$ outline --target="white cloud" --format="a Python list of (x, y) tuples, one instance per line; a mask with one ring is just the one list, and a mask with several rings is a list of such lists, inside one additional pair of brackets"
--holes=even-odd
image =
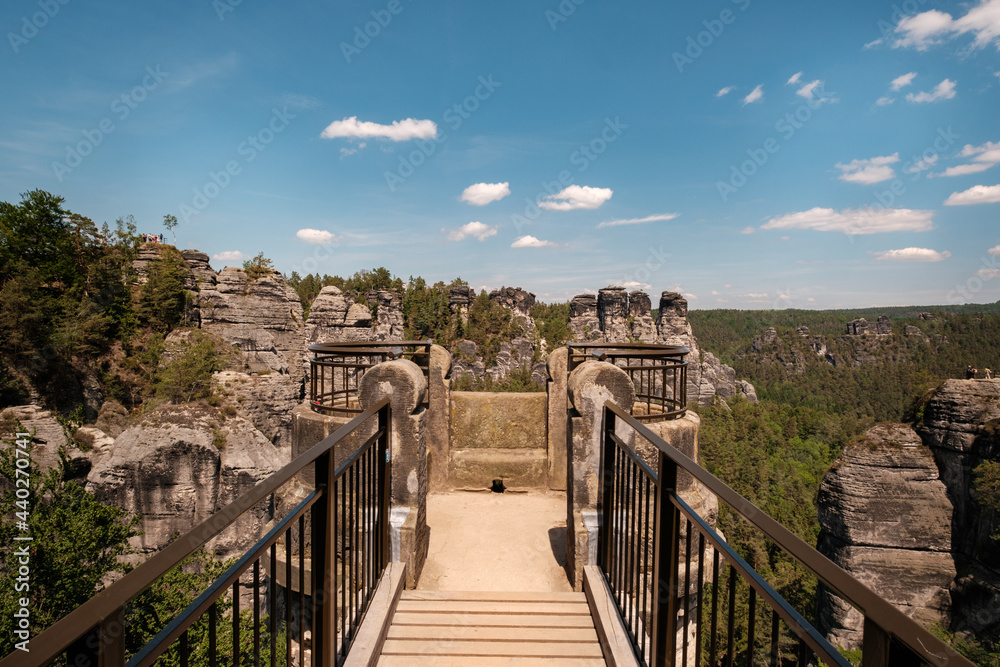
[(463, 192), (460, 199), (470, 204), (477, 206), (483, 206), (492, 202), (502, 199), (510, 194), (509, 182), (501, 183), (477, 183), (467, 187)]
[(302, 228), (295, 233), (298, 239), (310, 244), (316, 244), (327, 245), (341, 240), (330, 232), (325, 230), (320, 230), (308, 228)]
[(763, 98), (763, 84), (760, 84), (753, 89), (748, 95), (744, 97), (742, 101), (744, 105), (750, 104), (758, 101)]
[(891, 81), (890, 87), (892, 91), (898, 91), (902, 88), (911, 84), (916, 75), (915, 71), (897, 77)]
[(554, 247), (558, 244), (548, 241), (540, 240), (534, 236), (528, 235), (517, 237), (510, 247), (513, 248), (525, 248), (529, 247), (534, 248), (546, 247), (549, 246)]
[(543, 198), (538, 204), (542, 208), (548, 210), (566, 211), (580, 209), (596, 209), (612, 197), (613, 191), (609, 188), (596, 188), (588, 186), (570, 185), (560, 192)]
[(722, 97), (728, 94), (734, 90), (733, 86), (722, 87), (716, 94), (716, 97)]
[(955, 82), (948, 79), (941, 81), (931, 92), (924, 91), (917, 93), (908, 93), (906, 96), (907, 101), (915, 103), (923, 103), (934, 102), (946, 99), (951, 99), (955, 97)]
[(976, 275), (982, 278), (991, 279), (1000, 277), (1000, 269), (990, 268), (982, 268), (977, 271)]
[(744, 234), (752, 234), (755, 232), (755, 228), (751, 226), (747, 226), (739, 233)]
[(792, 213), (770, 219), (760, 229), (809, 229), (818, 231), (837, 232), (855, 235), (896, 232), (924, 232), (932, 229), (934, 212), (929, 210), (871, 208), (862, 210), (854, 209), (838, 210), (816, 207), (806, 211)]
[(909, 173), (918, 173), (931, 167), (936, 164), (940, 156), (936, 153), (928, 157), (922, 159), (910, 165), (906, 170)]
[(399, 121), (393, 121), (391, 125), (380, 124), (368, 121), (358, 121), (356, 115), (332, 123), (322, 131), (321, 137), (329, 139), (337, 138), (382, 139), (393, 141), (404, 141), (414, 139), (430, 139), (437, 137), (437, 125), (432, 121), (409, 118)]
[(659, 214), (648, 216), (642, 218), (616, 219), (599, 223), (597, 229), (608, 227), (641, 224), (662, 221), (668, 221), (676, 218), (680, 215), (676, 213), (668, 213), (666, 214)]
[(926, 248), (909, 247), (907, 248), (890, 250), (874, 253), (876, 260), (881, 261), (908, 262), (938, 262), (950, 257), (951, 253), (947, 251), (940, 252)]
[(804, 72), (800, 71), (791, 76), (786, 82), (786, 85), (793, 85), (797, 84), (800, 80), (803, 73)]
[(991, 164), (1000, 163), (1000, 142), (987, 142), (979, 146), (965, 145), (959, 155), (965, 157), (975, 156), (973, 161), (982, 162), (987, 162)]
[(1000, 245), (997, 245), (987, 251), (990, 255), (996, 256), (1000, 256)]
[(627, 289), (632, 290), (648, 290), (652, 288), (651, 284), (635, 281), (628, 281), (621, 284), (621, 286)]
[(748, 293), (742, 296), (753, 299), (764, 299), (768, 298), (768, 293)]
[(815, 89), (822, 86), (822, 80), (814, 80), (800, 87), (795, 93), (799, 96), (809, 100), (813, 99)]
[(212, 258), (215, 260), (224, 262), (241, 261), (247, 258), (242, 252), (235, 250), (230, 251), (224, 251), (213, 255)]
[(900, 36), (893, 44), (894, 48), (909, 47), (925, 51), (929, 46), (940, 43), (945, 37), (972, 33), (974, 36), (973, 47), (982, 48), (993, 42), (1000, 51), (1000, 0), (981, 0), (979, 4), (968, 11), (965, 15), (955, 19), (948, 13), (932, 10), (904, 18), (900, 21), (895, 30)]
[(939, 176), (946, 176), (946, 177), (967, 175), (982, 172), (994, 166), (993, 164), (975, 163), (958, 165), (947, 168), (945, 171), (934, 175)]
[(867, 159), (856, 159), (847, 164), (838, 163), (834, 165), (843, 172), (839, 178), (843, 181), (868, 185), (892, 179), (896, 176), (892, 167), (888, 166), (899, 161), (898, 152), (888, 156), (880, 156)]
[(891, 104), (896, 100), (892, 97), (886, 96), (882, 96), (876, 100), (876, 105), (883, 106)]
[(346, 157), (352, 155), (356, 153), (367, 145), (367, 142), (361, 142), (355, 147), (350, 147), (352, 148), (344, 147), (340, 148), (340, 153), (342, 157)]
[(893, 44), (893, 48), (912, 47), (918, 50), (925, 50), (930, 46), (939, 42), (938, 37), (950, 31), (953, 25), (953, 20), (950, 14), (933, 10), (905, 17), (897, 24), (895, 32), (901, 35)]
[(970, 205), (1000, 202), (1000, 185), (987, 186), (983, 185), (977, 185), (962, 192), (953, 192), (943, 204), (951, 206), (962, 205)]
[(449, 230), (442, 227), (442, 232), (447, 232), (447, 239), (451, 241), (460, 241), (470, 237), (474, 237), (481, 242), (492, 236), (498, 235), (497, 226), (490, 226), (478, 221), (472, 221), (456, 229)]

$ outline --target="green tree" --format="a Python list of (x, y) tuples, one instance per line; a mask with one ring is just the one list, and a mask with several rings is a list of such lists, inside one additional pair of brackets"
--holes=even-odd
[(136, 309), (140, 322), (157, 332), (165, 332), (180, 324), (184, 319), (189, 296), (184, 287), (184, 281), (187, 276), (183, 258), (177, 250), (171, 247), (161, 246), (159, 257), (148, 265), (147, 280), (140, 293)]
[(264, 256), (262, 251), (253, 258), (243, 262), (243, 268), (246, 273), (249, 282), (255, 281), (262, 277), (274, 272), (272, 261)]
[[(21, 597), (29, 598), (33, 637), (103, 589), (103, 580), (107, 574), (125, 572), (120, 558), (132, 552), (127, 540), (137, 535), (138, 517), (131, 517), (123, 510), (102, 504), (77, 482), (63, 480), (63, 468), (43, 471), (32, 465), (27, 469), (17, 467), (15, 452), (13, 448), (0, 451), (0, 477), (5, 488), (0, 505), (5, 508), (0, 524), (0, 589), (5, 592), (0, 597), (0, 654), (6, 655), (14, 650), (13, 614)], [(30, 591), (15, 593), (19, 564), (17, 549), (22, 545), (29, 545), (30, 561)], [(18, 498), (15, 493), (19, 470), (28, 473), (28, 499)], [(14, 537), (26, 534), (34, 539), (29, 542), (15, 542)], [(28, 524), (27, 532), (16, 524), (23, 518)]]
[(209, 396), (211, 392), (211, 377), (213, 373), (225, 369), (232, 357), (232, 351), (222, 343), (199, 330), (193, 330), (189, 341), (182, 345), (179, 355), (156, 374), (155, 394), (156, 398), (178, 404)]
[(174, 231), (178, 223), (177, 217), (171, 214), (164, 215), (163, 223), (165, 228), (167, 228), (173, 236), (175, 246), (176, 244), (176, 234)]

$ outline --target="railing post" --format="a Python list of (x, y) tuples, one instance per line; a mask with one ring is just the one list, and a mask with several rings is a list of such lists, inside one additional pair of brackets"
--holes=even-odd
[(893, 639), (889, 634), (873, 621), (866, 617), (864, 620), (862, 646), (862, 658), (861, 667), (918, 667), (924, 663), (909, 649)]
[(604, 425), (601, 444), (599, 469), (601, 484), (598, 490), (598, 506), (600, 513), (600, 521), (598, 529), (598, 552), (597, 564), (607, 576), (609, 572), (609, 552), (611, 537), (613, 509), (613, 485), (616, 472), (614, 466), (616, 445), (612, 437), (616, 427), (616, 416), (606, 405), (603, 409)]
[(679, 548), (677, 511), (670, 499), (676, 492), (677, 482), (677, 464), (661, 451), (659, 455), (658, 472), (658, 484), (656, 500), (656, 520), (654, 530), (654, 546), (653, 579), (656, 595), (652, 611), (651, 636), (652, 645), (651, 662), (652, 667), (673, 665), (676, 657), (675, 643), (676, 638)]
[(382, 433), (379, 439), (378, 450), (379, 464), (378, 468), (379, 508), (378, 514), (379, 518), (380, 560), (381, 567), (385, 567), (391, 559), (390, 534), (391, 486), (391, 423), (390, 404), (388, 403), (378, 411), (378, 428)]
[(335, 572), (336, 542), (336, 496), (333, 483), (334, 463), (333, 450), (328, 450), (315, 460), (315, 487), (323, 489), (323, 499), (312, 507), (312, 553), (311, 566), (312, 574), (313, 622), (313, 664), (322, 667), (334, 664), (336, 649), (336, 576)]

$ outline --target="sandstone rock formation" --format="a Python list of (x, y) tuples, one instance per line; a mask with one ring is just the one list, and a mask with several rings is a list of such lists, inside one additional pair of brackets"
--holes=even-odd
[(710, 354), (702, 355), (687, 318), (687, 300), (677, 292), (665, 291), (661, 294), (657, 321), (653, 323), (650, 298), (646, 293), (638, 290), (628, 293), (620, 286), (601, 289), (596, 297), (589, 294), (576, 295), (570, 303), (570, 327), (576, 342), (607, 342), (611, 343), (642, 342), (684, 346), (688, 348), (688, 401), (702, 405), (709, 405), (717, 395), (724, 399), (741, 393), (751, 400), (757, 401), (756, 395), (749, 383), (736, 381), (735, 371)]
[(464, 326), (468, 320), (468, 312), (469, 308), (476, 297), (475, 290), (467, 286), (457, 286), (449, 289), (449, 307), (452, 313), (459, 315)]
[(949, 380), (939, 387), (926, 406), (923, 421), (917, 428), (923, 440), (933, 451), (945, 486), (954, 505), (951, 527), (953, 550), (957, 573), (952, 592), (954, 614), (951, 621), (952, 630), (969, 630), (989, 636), (1000, 634), (1000, 550), (991, 536), (1000, 531), (1000, 518), (994, 513), (983, 509), (972, 493), (973, 470), (985, 460), (1000, 458), (1000, 380)]
[(373, 318), (371, 306), (356, 302), (354, 298), (334, 286), (325, 286), (311, 305), (305, 328), (306, 345), (318, 342), (341, 342), (403, 340), (402, 298), (396, 291), (375, 291), (366, 295), (366, 301), (375, 307), (376, 314)]
[(305, 338), (302, 306), (296, 293), (278, 273), (271, 273), (251, 281), (242, 269), (228, 267), (218, 274), (216, 285), (202, 285), (198, 301), (202, 328), (240, 347), (251, 370), (269, 370), (289, 375), (299, 383), (304, 376), (301, 361)]
[[(820, 551), (924, 626), (948, 620), (952, 606), (949, 588), (956, 574), (952, 548), (952, 505), (931, 451), (911, 427), (899, 424), (884, 424), (871, 428), (862, 440), (849, 444), (822, 482), (818, 499), (821, 532), (818, 545)], [(860, 647), (863, 619), (858, 611), (828, 591), (822, 591), (819, 603), (819, 625), (831, 643), (848, 648)]]
[(276, 373), (250, 374), (231, 371), (223, 371), (213, 374), (214, 392), (223, 396), (225, 403), (234, 408), (277, 447), (284, 448), (291, 448), (292, 411), (303, 399), (302, 385), (288, 376)]
[[(279, 469), (284, 463), (279, 453), (264, 436), (242, 417), (227, 417), (219, 411), (202, 404), (162, 405), (116, 439), (110, 454), (102, 458), (89, 473), (87, 488), (102, 501), (142, 515), (142, 535), (134, 539), (134, 547), (143, 554), (150, 554), (166, 546), (176, 534), (182, 534), (250, 489), (258, 482)], [(248, 512), (208, 545), (222, 558), (237, 554), (250, 546), (263, 534), (262, 529), (272, 517), (272, 508), (264, 502)]]
[(862, 318), (847, 323), (848, 335), (864, 335), (868, 334), (881, 335), (888, 335), (892, 333), (891, 322), (887, 315), (883, 315), (878, 318), (877, 323), (872, 323)]
[(52, 413), (36, 404), (9, 407), (0, 411), (0, 440), (7, 442), (15, 441), (18, 428), (31, 435), (30, 459), (42, 471), (59, 468), (61, 451), (67, 457), (67, 473), (72, 477), (79, 475), (86, 475), (91, 466), (92, 460), (99, 456), (98, 452), (91, 453), (82, 451), (67, 436), (65, 430)]

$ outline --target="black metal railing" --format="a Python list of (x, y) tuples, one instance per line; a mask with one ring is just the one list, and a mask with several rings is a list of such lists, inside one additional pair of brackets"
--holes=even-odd
[(358, 342), (315, 343), (308, 350), (314, 354), (310, 362), (310, 385), (309, 402), (313, 410), (326, 414), (357, 414), (361, 412), (358, 396), (361, 378), (368, 369), (384, 361), (402, 358), (410, 359), (422, 369), (426, 378), (429, 374), (430, 350), (431, 341), (406, 341), (384, 342), (367, 341)]
[[(816, 665), (851, 666), (829, 642), (702, 519), (677, 493), (678, 471), (684, 471), (827, 586), (864, 615), (863, 666), (892, 667), (899, 665), (972, 666), (965, 658), (750, 503), (609, 400), (604, 406), (602, 431), (598, 563), (610, 587), (639, 661), (647, 665)], [(651, 467), (627, 442), (633, 434), (648, 441), (659, 453)]]
[[(137, 567), (137, 568), (31, 640), (29, 653), (16, 651), (0, 662), (1, 667), (46, 665), (52, 662), (71, 665), (149, 665), (162, 658), (185, 667), (189, 664), (284, 667), (339, 664), (345, 658), (372, 595), (389, 560), (390, 452), (390, 404), (385, 398)], [(155, 618), (154, 638), (144, 637), (138, 615), (148, 614), (142, 595), (227, 528), (233, 527), (241, 516), (263, 503), (276, 504), (275, 493), (310, 465), (314, 466), (315, 486), (260, 539), (173, 618)], [(334, 468), (335, 448), (353, 436), (368, 437), (342, 464)]]
[(638, 420), (646, 423), (678, 418), (685, 414), (687, 402), (687, 362), (685, 358), (689, 351), (687, 347), (666, 345), (637, 343), (607, 344), (585, 343), (568, 343), (568, 373), (585, 361), (592, 360), (608, 361), (623, 369), (630, 377), (637, 393), (632, 415)]

